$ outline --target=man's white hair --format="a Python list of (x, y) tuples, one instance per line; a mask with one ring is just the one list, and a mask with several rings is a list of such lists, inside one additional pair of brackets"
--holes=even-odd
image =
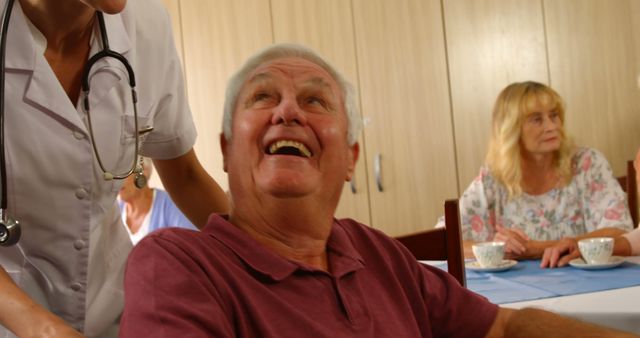
[(288, 43), (282, 43), (269, 46), (248, 59), (239, 71), (232, 76), (227, 84), (222, 125), (225, 138), (230, 141), (232, 134), (232, 125), (233, 113), (242, 87), (247, 80), (247, 76), (253, 71), (261, 65), (267, 62), (278, 59), (292, 57), (300, 58), (313, 63), (319, 66), (329, 73), (333, 79), (337, 82), (342, 92), (344, 99), (344, 108), (348, 121), (348, 129), (347, 140), (349, 145), (355, 144), (362, 126), (362, 122), (357, 110), (355, 89), (344, 77), (327, 62), (314, 51), (301, 45)]

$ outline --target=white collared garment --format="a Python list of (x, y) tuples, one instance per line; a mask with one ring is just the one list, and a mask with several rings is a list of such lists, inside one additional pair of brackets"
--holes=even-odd
[[(6, 55), (5, 130), (8, 200), (8, 211), (22, 224), (22, 238), (17, 246), (0, 249), (0, 263), (21, 288), (33, 298), (89, 337), (116, 337), (123, 304), (122, 284), (125, 260), (132, 247), (115, 199), (122, 181), (105, 181), (97, 162), (89, 138), (86, 114), (79, 104), (72, 104), (42, 54), (42, 46), (37, 43), (20, 6), (16, 0), (8, 32)], [(175, 48), (168, 15), (158, 0), (137, 0), (128, 2), (123, 12), (117, 15), (104, 15), (111, 48), (125, 56), (135, 71), (138, 97), (138, 113), (141, 126), (153, 126), (154, 130), (145, 137), (142, 154), (152, 158), (171, 159), (186, 153), (195, 144), (196, 132), (186, 100), (180, 64)], [(120, 83), (127, 80), (125, 68), (115, 60), (98, 61), (91, 71), (91, 114), (95, 137), (102, 160), (108, 168), (125, 168), (133, 161), (135, 128), (129, 87)], [(91, 55), (101, 49), (97, 25), (91, 43)], [(12, 335), (0, 327), (0, 337)]]
[(126, 221), (127, 217), (127, 210), (126, 206), (121, 208), (121, 216), (125, 227), (133, 245), (135, 245), (143, 238), (149, 233), (150, 228), (151, 216), (154, 211), (154, 207), (156, 196), (156, 189), (152, 189), (152, 197), (151, 201), (150, 208), (143, 219), (142, 223), (138, 230), (132, 234)]

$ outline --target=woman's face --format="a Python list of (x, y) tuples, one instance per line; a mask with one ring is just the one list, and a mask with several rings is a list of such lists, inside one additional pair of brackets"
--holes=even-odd
[(554, 107), (550, 107), (538, 102), (531, 113), (526, 116), (522, 126), (521, 141), (521, 145), (526, 152), (535, 155), (542, 155), (552, 153), (559, 150), (562, 141), (561, 132), (562, 122), (559, 114)]

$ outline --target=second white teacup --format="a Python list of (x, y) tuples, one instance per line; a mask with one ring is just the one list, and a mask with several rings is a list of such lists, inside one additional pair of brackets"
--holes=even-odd
[(583, 258), (587, 264), (604, 264), (609, 262), (613, 251), (614, 242), (613, 238), (605, 237), (598, 237), (596, 238), (589, 238), (578, 241), (578, 247), (581, 254)]
[(477, 261), (481, 267), (495, 267), (502, 263), (504, 256), (504, 252), (505, 242), (500, 242), (495, 241), (493, 242), (487, 242), (477, 243), (472, 246), (472, 250), (475, 257)]

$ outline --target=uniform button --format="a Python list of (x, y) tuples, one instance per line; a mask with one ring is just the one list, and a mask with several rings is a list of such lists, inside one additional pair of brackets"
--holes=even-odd
[(73, 136), (77, 139), (80, 140), (85, 138), (85, 137), (84, 133), (81, 132), (76, 130), (76, 131), (73, 132)]
[(85, 246), (85, 242), (82, 240), (76, 240), (73, 245), (76, 250), (80, 250), (84, 248)]
[(76, 198), (81, 200), (87, 197), (88, 194), (86, 190), (82, 188), (75, 190), (75, 194)]
[(78, 291), (82, 289), (82, 285), (81, 284), (76, 282), (77, 283), (72, 283), (71, 285), (71, 289), (74, 291)]

